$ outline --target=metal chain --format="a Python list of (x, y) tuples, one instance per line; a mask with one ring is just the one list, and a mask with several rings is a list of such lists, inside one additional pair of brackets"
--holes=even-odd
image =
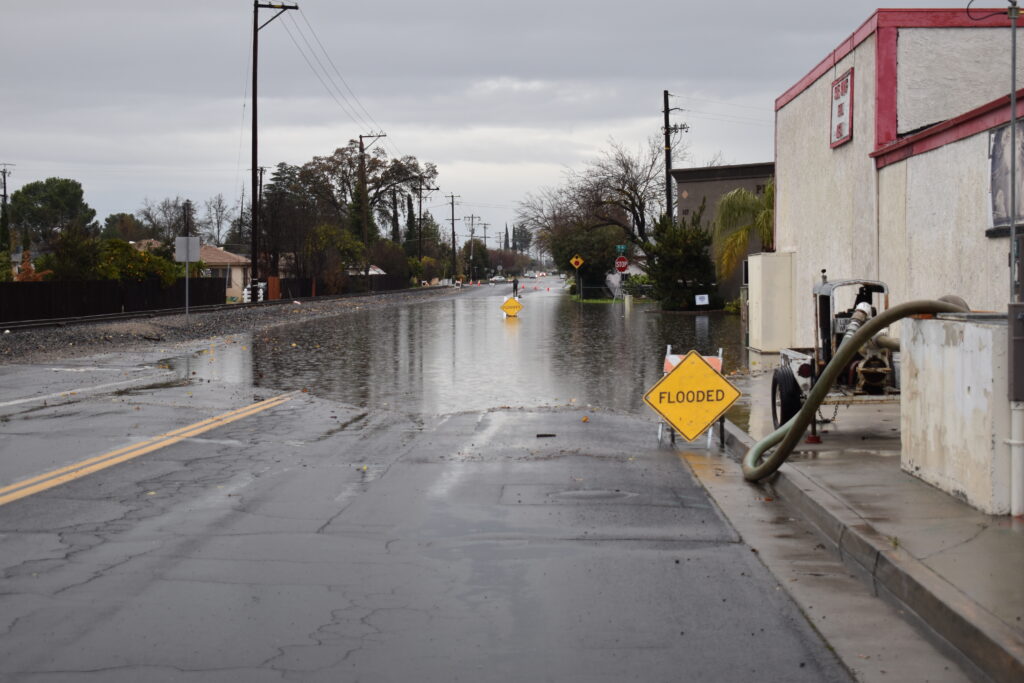
[(818, 421), (823, 424), (832, 423), (836, 421), (838, 413), (839, 408), (839, 404), (834, 404), (834, 410), (833, 415), (831, 419), (826, 419), (821, 412), (821, 408), (819, 405), (818, 412)]

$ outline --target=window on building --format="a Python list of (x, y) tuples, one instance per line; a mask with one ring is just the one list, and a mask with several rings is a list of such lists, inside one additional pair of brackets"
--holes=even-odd
[(226, 287), (231, 287), (231, 269), (229, 268), (211, 268), (211, 277), (223, 279)]

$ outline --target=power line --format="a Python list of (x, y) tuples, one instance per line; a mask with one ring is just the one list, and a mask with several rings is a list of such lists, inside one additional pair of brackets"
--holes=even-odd
[(318, 45), (340, 80), (362, 111), (378, 130), (383, 128), (375, 120), (362, 104), (357, 95), (356, 95), (340, 72), (321, 42), (315, 30), (303, 13), (300, 9), (300, 14), (308, 27)]
[(688, 95), (681, 95), (669, 94), (672, 98), (680, 100), (693, 100), (726, 106), (753, 110), (767, 112), (771, 112), (774, 110), (769, 107), (760, 107), (748, 105), (743, 105), (705, 98)]
[(721, 114), (681, 108), (680, 111), (686, 112), (688, 116), (701, 119), (749, 125), (771, 126), (772, 122), (761, 119), (757, 119), (727, 114)]
[(287, 23), (283, 23), (282, 26), (310, 69), (330, 96), (344, 113), (360, 128), (370, 128), (365, 121), (360, 121), (349, 108), (345, 106), (314, 66), (305, 52), (296, 40), (292, 33), (287, 27)]
[[(365, 122), (360, 124), (363, 128), (369, 129), (374, 128), (378, 130), (383, 130), (383, 128), (368, 111), (342, 74), (326, 49), (312, 25), (300, 9), (300, 14), (323, 55), (337, 76), (356, 104), (373, 126), (369, 126)], [(405, 156), (393, 141), (389, 139), (384, 144), (391, 147), (398, 157)], [(335, 87), (347, 102), (349, 98), (345, 97), (335, 82)], [(296, 21), (292, 19), (293, 23), (301, 34), (301, 29)], [(324, 67), (325, 74), (334, 82)]]

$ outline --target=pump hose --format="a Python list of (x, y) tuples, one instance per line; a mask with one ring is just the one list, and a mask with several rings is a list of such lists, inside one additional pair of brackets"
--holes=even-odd
[[(903, 303), (886, 310), (864, 323), (856, 333), (841, 345), (814, 385), (800, 411), (784, 424), (755, 444), (745, 455), (742, 462), (743, 477), (748, 481), (756, 482), (774, 473), (786, 460), (812, 420), (814, 414), (830, 390), (837, 377), (863, 345), (876, 334), (894, 322), (913, 315), (945, 313), (957, 313), (969, 311), (962, 299), (956, 300), (952, 297), (944, 297), (955, 301), (933, 300), (922, 300)], [(765, 456), (765, 452), (777, 444), (778, 448)]]

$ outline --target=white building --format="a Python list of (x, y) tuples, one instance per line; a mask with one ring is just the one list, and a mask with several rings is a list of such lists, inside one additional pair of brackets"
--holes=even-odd
[[(1006, 311), (1010, 285), (1008, 228), (993, 225), (991, 138), (1001, 126), (1008, 129), (1011, 74), (1009, 21), (1004, 10), (977, 22), (962, 9), (879, 10), (776, 101), (776, 248), (790, 274), (763, 301), (765, 314), (791, 320), (791, 334), (767, 346), (810, 346), (814, 337), (810, 288), (825, 268), (830, 279), (865, 278), (887, 282), (892, 303), (959, 294), (976, 310)], [(996, 204), (1003, 201), (1004, 189), (994, 188)], [(975, 16), (1001, 11), (972, 10)], [(1019, 82), (1024, 86), (1024, 69), (1019, 69)]]
[[(762, 351), (813, 345), (815, 330), (811, 291), (825, 269), (830, 279), (873, 279), (888, 283), (890, 304), (954, 294), (963, 297), (974, 311), (994, 311), (1000, 315), (944, 317), (934, 320), (904, 320), (894, 332), (903, 338), (904, 382), (901, 395), (902, 468), (992, 514), (1024, 513), (1024, 454), (1009, 430), (1024, 432), (1024, 405), (1008, 403), (1006, 310), (1011, 297), (1009, 218), (1009, 136), (1011, 76), (1011, 30), (1006, 8), (980, 9), (879, 10), (776, 101), (776, 253), (750, 257), (750, 347)], [(1024, 178), (1024, 159), (1017, 145), (1017, 182)], [(1018, 215), (1024, 215), (1024, 191), (1018, 190)], [(1017, 67), (1017, 83), (1024, 86), (1024, 69)]]

